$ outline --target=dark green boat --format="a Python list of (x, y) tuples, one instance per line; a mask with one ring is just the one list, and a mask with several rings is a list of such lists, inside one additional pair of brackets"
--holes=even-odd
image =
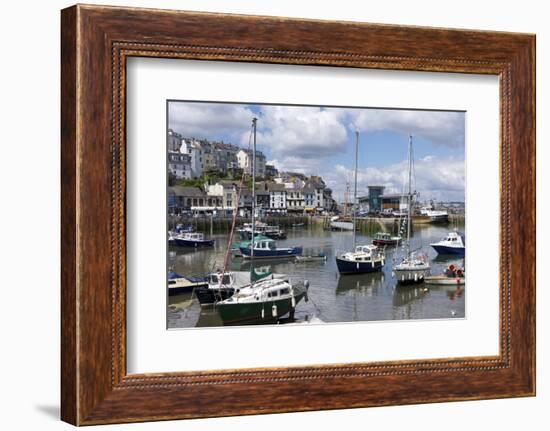
[(307, 281), (300, 283), (292, 284), (284, 280), (269, 279), (260, 281), (252, 286), (242, 289), (230, 298), (216, 304), (216, 308), (224, 325), (271, 323), (276, 323), (278, 320), (287, 315), (292, 319), (297, 305), (303, 298), (307, 298), (307, 292), (309, 285)]

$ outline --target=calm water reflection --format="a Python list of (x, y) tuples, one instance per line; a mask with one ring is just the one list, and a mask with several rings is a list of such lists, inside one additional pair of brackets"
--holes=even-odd
[[(465, 316), (465, 288), (458, 289), (454, 286), (427, 286), (423, 284), (403, 287), (397, 285), (391, 274), (392, 262), (399, 259), (402, 250), (386, 250), (386, 264), (382, 272), (370, 274), (339, 276), (334, 257), (340, 251), (349, 249), (352, 245), (352, 232), (334, 232), (306, 229), (289, 230), (287, 239), (276, 242), (281, 246), (300, 245), (304, 246), (304, 254), (315, 254), (323, 251), (327, 256), (327, 262), (298, 263), (293, 260), (255, 262), (255, 268), (280, 273), (285, 273), (298, 278), (304, 278), (310, 281), (309, 302), (300, 302), (296, 309), (296, 321), (319, 319), (325, 322), (340, 322), (409, 319), (459, 318)], [(185, 251), (181, 249), (170, 249), (167, 263), (181, 274), (190, 276), (209, 272), (222, 267), (227, 243), (227, 234), (214, 236), (216, 243), (214, 249)], [(168, 328), (218, 326), (222, 323), (213, 308), (201, 308), (191, 294), (169, 297)], [(443, 226), (423, 226), (416, 229), (413, 239), (413, 248), (422, 248), (429, 256), (433, 274), (439, 274), (451, 263), (462, 263), (455, 257), (438, 256), (428, 244), (444, 237), (450, 228)], [(250, 271), (251, 263), (240, 259), (232, 259), (230, 269)], [(358, 244), (371, 244), (372, 237), (358, 234)]]

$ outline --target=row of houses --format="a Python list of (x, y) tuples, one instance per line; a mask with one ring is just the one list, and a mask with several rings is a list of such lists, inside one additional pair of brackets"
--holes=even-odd
[[(332, 195), (332, 190), (326, 186), (320, 177), (312, 177), (305, 180), (302, 186), (298, 188), (296, 182), (286, 183), (271, 181), (261, 181), (256, 184), (256, 207), (262, 212), (275, 214), (303, 214), (324, 213), (334, 211), (336, 205)], [(223, 180), (213, 184), (205, 184), (204, 189), (197, 187), (173, 186), (168, 188), (168, 203), (171, 213), (191, 212), (227, 215), (238, 209), (243, 214), (251, 210), (253, 201), (251, 188), (243, 188), (239, 194), (239, 182)]]
[[(187, 138), (169, 128), (167, 137), (168, 145), (168, 168), (171, 174), (177, 179), (188, 179), (200, 177), (207, 171), (215, 171), (224, 174), (237, 169), (241, 169), (250, 174), (252, 166), (252, 155), (251, 151), (232, 144), (221, 142), (212, 142), (203, 139)], [(256, 151), (256, 174), (258, 178), (273, 177), (278, 174), (275, 167), (266, 163), (266, 156), (260, 151)]]

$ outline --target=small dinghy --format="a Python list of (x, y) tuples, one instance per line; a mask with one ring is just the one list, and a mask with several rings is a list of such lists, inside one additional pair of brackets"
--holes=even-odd
[(459, 268), (451, 263), (442, 275), (428, 276), (424, 278), (425, 284), (440, 285), (465, 285), (465, 272), (464, 268)]

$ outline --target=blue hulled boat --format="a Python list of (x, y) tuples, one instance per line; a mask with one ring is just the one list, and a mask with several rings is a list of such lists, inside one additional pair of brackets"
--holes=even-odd
[(253, 254), (254, 259), (258, 259), (265, 258), (270, 259), (285, 258), (289, 258), (301, 255), (303, 251), (303, 247), (289, 247), (281, 248), (276, 246), (276, 242), (271, 239), (255, 239), (253, 247), (240, 247), (240, 251), (244, 259), (250, 259)]
[(465, 237), (462, 233), (458, 232), (449, 232), (445, 238), (438, 242), (430, 244), (433, 249), (439, 254), (449, 254), (461, 256), (465, 256)]
[(357, 246), (353, 252), (349, 252), (336, 256), (336, 261), (339, 273), (342, 274), (355, 274), (375, 272), (381, 270), (385, 262), (385, 256), (383, 252), (374, 245), (364, 245), (362, 246)]
[[(199, 232), (193, 233), (184, 233), (176, 236), (172, 238), (173, 244), (180, 247), (192, 247), (196, 248), (201, 247), (210, 247), (214, 245), (214, 240), (209, 240), (204, 238), (204, 234)], [(170, 238), (169, 241), (170, 244)]]

